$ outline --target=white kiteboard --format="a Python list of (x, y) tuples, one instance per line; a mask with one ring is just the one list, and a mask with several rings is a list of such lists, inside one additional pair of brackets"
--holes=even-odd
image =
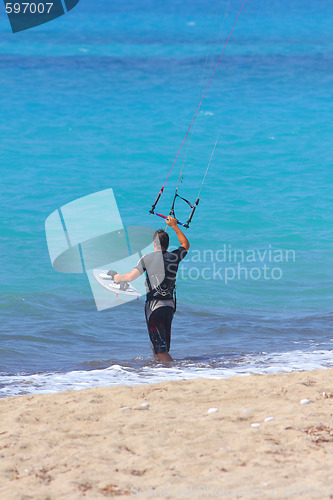
[(136, 296), (139, 300), (140, 294), (137, 289), (127, 282), (115, 283), (112, 275), (108, 275), (109, 270), (97, 269), (93, 269), (93, 275), (97, 282), (105, 289), (114, 293), (118, 296), (119, 295), (123, 295)]

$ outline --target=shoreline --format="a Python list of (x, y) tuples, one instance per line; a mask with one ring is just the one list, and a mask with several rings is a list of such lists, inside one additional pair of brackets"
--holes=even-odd
[(65, 372), (41, 372), (28, 374), (4, 375), (0, 376), (0, 399), (11, 397), (19, 397), (31, 395), (54, 394), (60, 392), (72, 390), (81, 390), (93, 388), (128, 385), (144, 385), (178, 380), (221, 379), (237, 376), (249, 376), (253, 374), (271, 374), (301, 372), (308, 370), (327, 370), (332, 368), (332, 349), (326, 349), (321, 351), (307, 352), (299, 350), (280, 352), (261, 352), (257, 354), (249, 354), (244, 356), (231, 354), (209, 358), (176, 359), (170, 365), (158, 364), (153, 360), (145, 359), (140, 367), (140, 360), (135, 367), (128, 363), (116, 363), (103, 368), (80, 369), (80, 368)]
[[(333, 368), (309, 371), (232, 377), (220, 379), (200, 379), (175, 381), (129, 386), (115, 386), (66, 391), (52, 394), (7, 397), (0, 400), (1, 421), (0, 426), (0, 494), (7, 499), (95, 499), (117, 496), (124, 498), (189, 498), (193, 496), (197, 498), (329, 498), (333, 493), (333, 471), (329, 465), (333, 440)], [(208, 414), (210, 407), (220, 410)]]

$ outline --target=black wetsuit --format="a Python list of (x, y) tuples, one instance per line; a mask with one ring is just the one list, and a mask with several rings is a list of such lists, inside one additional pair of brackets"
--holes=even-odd
[(186, 257), (187, 250), (181, 246), (172, 252), (164, 251), (157, 251), (146, 255), (141, 258), (136, 267), (140, 273), (146, 272), (146, 288), (147, 294), (145, 312), (148, 330), (152, 346), (156, 354), (169, 351), (170, 347), (171, 331), (171, 326), (175, 310), (174, 291), (179, 263)]

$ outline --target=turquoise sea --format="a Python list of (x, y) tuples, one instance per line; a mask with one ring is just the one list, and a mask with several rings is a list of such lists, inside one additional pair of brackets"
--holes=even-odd
[[(332, 137), (333, 103), (333, 23), (330, 1), (247, 0), (189, 135), (167, 183), (157, 209), (167, 214), (181, 167), (184, 166), (179, 193), (194, 202), (215, 143), (219, 139), (192, 224), (186, 233), (192, 246), (178, 277), (178, 311), (174, 319), (171, 352), (176, 362), (169, 367), (155, 364), (150, 350), (143, 313), (144, 299), (98, 313), (86, 275), (57, 274), (50, 264), (44, 228), (46, 218), (58, 208), (78, 198), (113, 187), (123, 224), (164, 227), (163, 221), (148, 212), (170, 168), (241, 7), (243, 0), (168, 0), (116, 2), (82, 0), (69, 14), (37, 28), (13, 35), (2, 6), (0, 21), (0, 135), (1, 145), (0, 294), (0, 395), (5, 396), (112, 384), (143, 383), (175, 378), (218, 377), (242, 374), (298, 370), (333, 366), (333, 212)], [(177, 216), (183, 220), (188, 214), (188, 207), (180, 201)]]

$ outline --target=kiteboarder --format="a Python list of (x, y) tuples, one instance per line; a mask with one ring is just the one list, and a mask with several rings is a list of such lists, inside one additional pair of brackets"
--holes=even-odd
[(169, 236), (167, 232), (161, 229), (156, 231), (153, 238), (154, 246), (154, 252), (143, 256), (133, 270), (124, 274), (116, 274), (113, 280), (117, 283), (122, 281), (130, 282), (138, 278), (141, 274), (146, 273), (146, 287), (147, 291), (145, 309), (145, 313), (147, 325), (154, 356), (156, 360), (169, 363), (172, 359), (169, 353), (171, 336), (171, 326), (176, 306), (174, 294), (177, 274), (179, 263), (185, 258), (190, 246), (188, 239), (180, 229), (175, 218), (170, 216), (166, 218), (167, 225), (174, 230), (178, 238), (180, 245), (176, 250), (169, 252)]

